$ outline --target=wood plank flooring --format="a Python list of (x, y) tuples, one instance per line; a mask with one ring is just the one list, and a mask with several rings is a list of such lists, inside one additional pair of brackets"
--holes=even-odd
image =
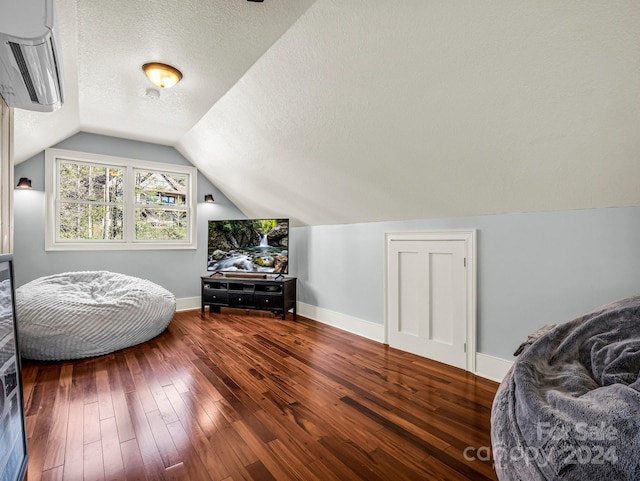
[(63, 363), (24, 362), (23, 371), (30, 457), (27, 476), (28, 481), (79, 480), (187, 480), (194, 481), (225, 480), (383, 481), (392, 480), (497, 480), (490, 461), (466, 460), (464, 454), (489, 445), (490, 406), (498, 384), (451, 367), (421, 358), (298, 316), (298, 321), (282, 320), (269, 314), (224, 309), (222, 313), (179, 312), (165, 332), (149, 342), (102, 357)]

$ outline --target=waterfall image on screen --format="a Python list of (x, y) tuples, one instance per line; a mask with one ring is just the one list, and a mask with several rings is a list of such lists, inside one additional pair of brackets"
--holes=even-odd
[(208, 222), (208, 247), (207, 270), (218, 272), (254, 272), (284, 274), (288, 273), (288, 253), (289, 219), (243, 219), (241, 220), (212, 220)]

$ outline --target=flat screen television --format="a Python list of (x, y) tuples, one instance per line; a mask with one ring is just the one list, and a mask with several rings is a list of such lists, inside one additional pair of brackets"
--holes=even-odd
[(219, 272), (288, 274), (289, 253), (288, 249), (289, 235), (289, 219), (238, 219), (234, 220), (208, 220), (208, 240), (207, 271)]

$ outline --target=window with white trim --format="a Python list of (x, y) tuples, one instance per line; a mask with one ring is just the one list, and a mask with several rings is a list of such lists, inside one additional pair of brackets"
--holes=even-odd
[(196, 249), (196, 191), (197, 171), (193, 167), (145, 161), (56, 149), (47, 149), (45, 157), (47, 212), (46, 250), (166, 249)]

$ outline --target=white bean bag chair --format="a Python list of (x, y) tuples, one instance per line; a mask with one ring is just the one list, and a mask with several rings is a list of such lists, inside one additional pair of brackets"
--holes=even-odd
[(16, 289), (16, 309), (21, 353), (24, 358), (36, 360), (62, 360), (86, 358), (105, 354), (144, 342), (158, 335), (165, 330), (175, 313), (175, 296), (167, 290), (151, 281), (108, 271), (84, 271), (63, 273), (36, 279)]

